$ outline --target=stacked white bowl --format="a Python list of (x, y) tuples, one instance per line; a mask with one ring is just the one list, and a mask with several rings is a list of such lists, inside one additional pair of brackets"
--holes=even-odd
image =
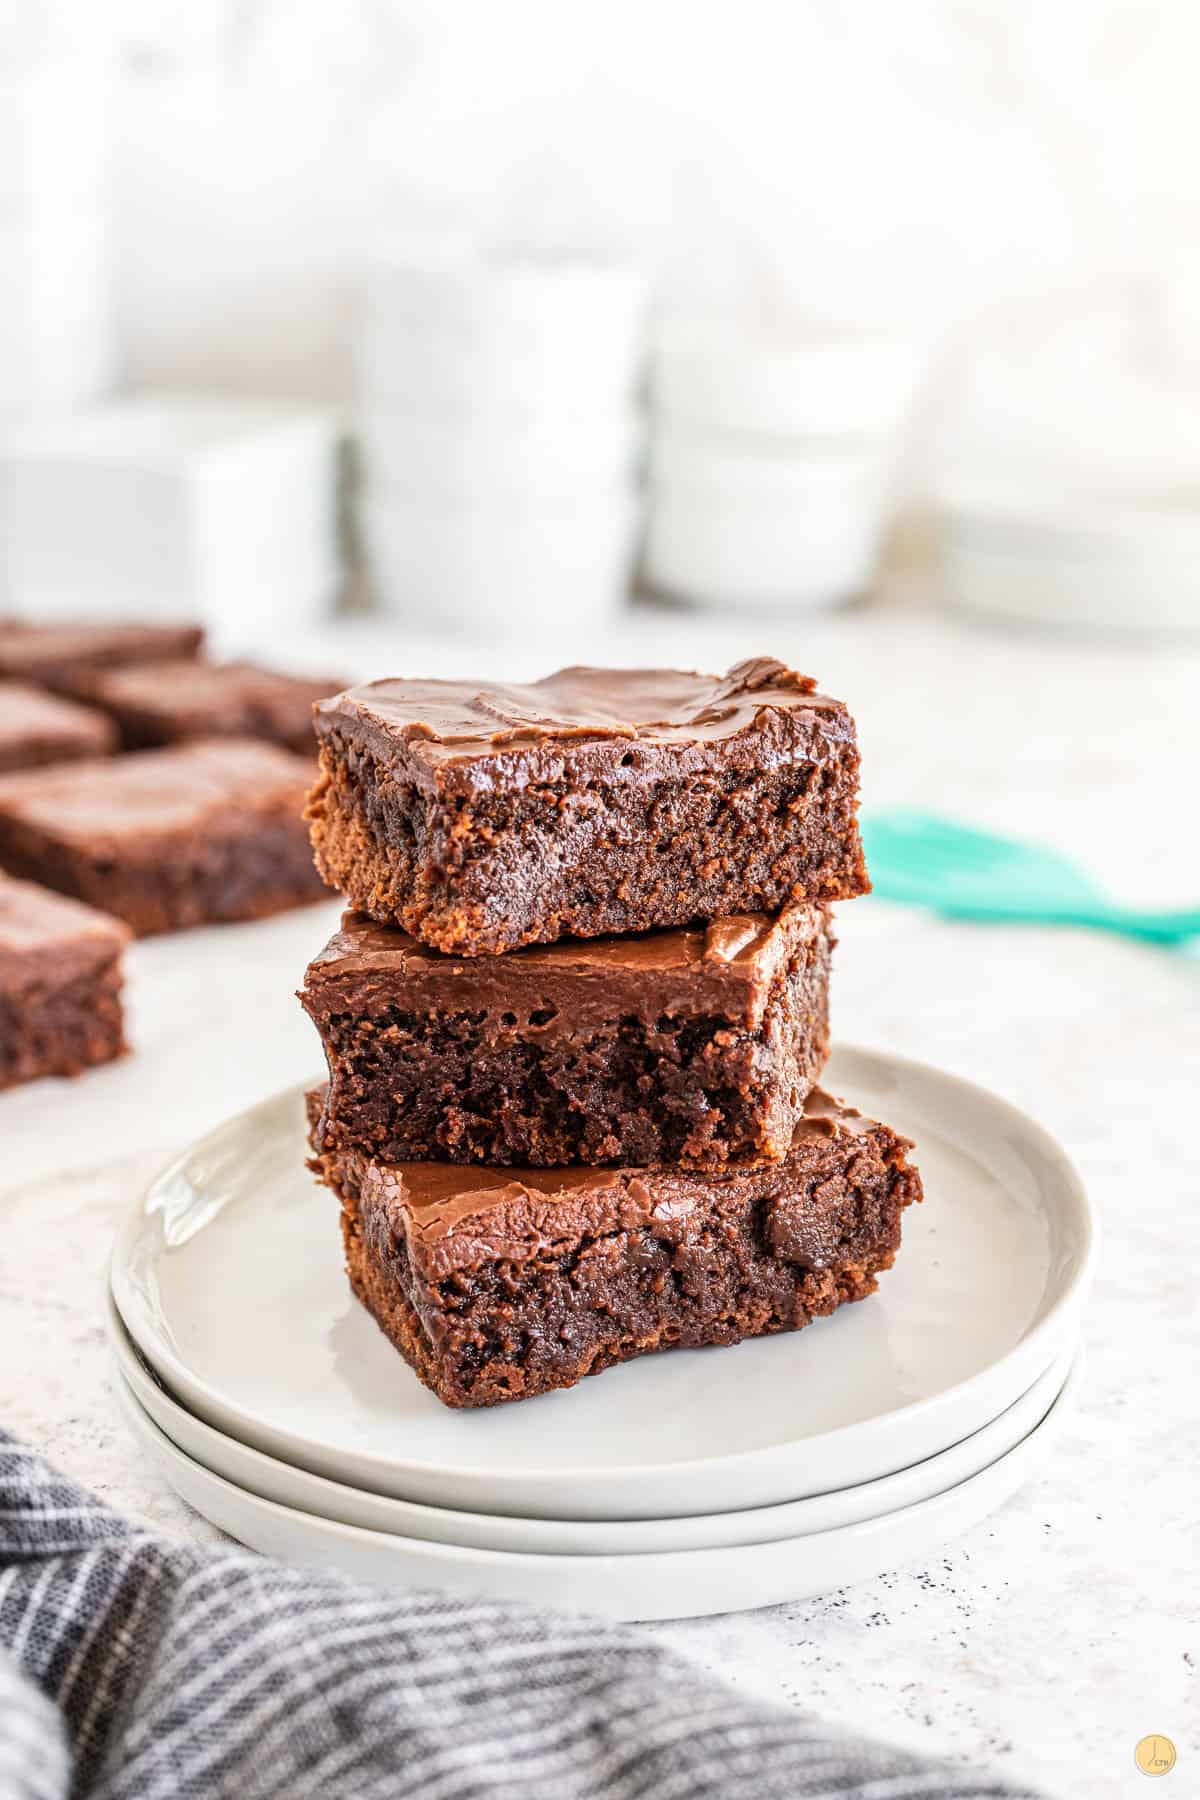
[(804, 1330), (724, 1348), (644, 1356), (564, 1391), (484, 1410), (452, 1411), (428, 1393), (347, 1288), (335, 1207), (307, 1173), (303, 1089), (282, 1094), (218, 1128), (166, 1169), (133, 1211), (113, 1253), (110, 1327), (118, 1393), (136, 1437), (171, 1485), (202, 1514), (253, 1549), (387, 1584), (439, 1588), (637, 1619), (718, 1613), (822, 1593), (928, 1555), (1003, 1503), (1047, 1458), (1079, 1384), (1078, 1324), (1093, 1255), (1091, 1210), (1077, 1177), (1049, 1135), (1003, 1101), (964, 1081), (889, 1055), (838, 1045), (829, 1064), (830, 1086), (915, 1138), (928, 1201), (905, 1216), (903, 1247), (876, 1295)]
[(1096, 630), (1141, 635), (1200, 632), (1200, 485), (1133, 496), (1104, 490), (1048, 491), (1024, 477), (990, 471), (963, 475), (942, 485), (939, 495), (942, 522), (941, 545), (945, 598), (959, 609), (1003, 621), (1087, 632)]
[(105, 393), (116, 375), (116, 341), (111, 286), (112, 212), (110, 196), (106, 87), (100, 75), (70, 67), (0, 68), (0, 432), (61, 416)]
[(561, 624), (584, 625), (606, 619), (626, 593), (637, 528), (636, 483), (639, 437), (636, 397), (641, 358), (643, 284), (636, 270), (624, 262), (593, 257), (486, 253), (469, 243), (402, 248), (375, 256), (368, 267), (356, 353), (356, 427), (361, 453), (361, 524), (374, 593), (379, 607), (425, 626), (451, 625), (495, 635)]
[(973, 379), (947, 429), (934, 481), (945, 597), (959, 609), (1008, 621), (1075, 630), (1165, 634), (1200, 631), (1200, 391), (1172, 373), (1123, 365), (1116, 354), (1071, 362), (1065, 354), (1029, 354), (1020, 364), (999, 360)]
[(651, 588), (705, 606), (797, 609), (834, 603), (863, 592), (871, 582), (892, 497), (898, 453), (916, 389), (917, 359), (911, 346), (889, 339), (852, 334), (788, 332), (734, 320), (678, 319), (665, 323), (653, 352), (651, 386), (650, 502), (644, 574)]

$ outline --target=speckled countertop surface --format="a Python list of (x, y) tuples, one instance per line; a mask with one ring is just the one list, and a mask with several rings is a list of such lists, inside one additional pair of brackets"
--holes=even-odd
[[(1200, 1199), (1195, 1122), (1200, 1081), (1200, 959), (1077, 932), (955, 926), (869, 900), (841, 908), (834, 1008), (837, 1036), (927, 1059), (995, 1088), (1048, 1124), (1079, 1163), (1098, 1207), (1105, 1238), (1086, 1325), (1088, 1385), (1049, 1470), (990, 1520), (928, 1562), (816, 1601), (654, 1629), (738, 1686), (960, 1759), (981, 1760), (1039, 1783), (1058, 1800), (1113, 1800), (1145, 1791), (1132, 1749), (1150, 1731), (1172, 1736), (1180, 1756), (1165, 1793), (1200, 1793), (1200, 1306)], [(991, 633), (899, 611), (788, 624), (715, 625), (680, 614), (649, 614), (597, 646), (576, 641), (477, 658), (481, 674), (526, 676), (571, 659), (717, 666), (764, 648), (794, 661), (851, 702), (861, 724), (868, 803), (917, 800), (980, 823), (1057, 841), (1130, 901), (1168, 904), (1200, 901), (1200, 646), (1092, 645)], [(221, 1118), (319, 1067), (319, 1052), (292, 992), (338, 911), (332, 904), (263, 924), (136, 945), (131, 956), (132, 1059), (73, 1084), (45, 1083), (0, 1097), (0, 1419), (112, 1502), (169, 1532), (207, 1540), (218, 1535), (179, 1502), (130, 1441), (109, 1391), (102, 1323), (102, 1275), (116, 1222), (167, 1153)], [(291, 648), (291, 656), (364, 674), (462, 672), (456, 649), (366, 630)]]

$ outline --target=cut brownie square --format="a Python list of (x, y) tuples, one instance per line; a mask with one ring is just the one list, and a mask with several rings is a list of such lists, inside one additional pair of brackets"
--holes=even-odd
[(828, 977), (833, 940), (829, 915), (820, 907), (793, 907), (774, 918), (743, 914), (700, 927), (622, 938), (597, 938), (518, 950), (503, 958), (446, 957), (405, 934), (348, 912), (337, 935), (309, 967), (301, 999), (321, 1035), (330, 1074), (323, 1143), (386, 1161), (438, 1160), (533, 1165), (676, 1162), (708, 1166), (786, 1154), (805, 1099), (828, 1055)]
[(318, 1153), (312, 1167), (340, 1198), (347, 1267), (353, 1290), (424, 1383), (449, 1407), (479, 1407), (567, 1387), (620, 1361), (674, 1346), (729, 1345), (748, 1337), (796, 1329), (870, 1293), (898, 1250), (902, 1209), (922, 1196), (919, 1174), (906, 1160), (907, 1140), (814, 1090), (785, 1160), (714, 1174), (667, 1168), (503, 1172), (433, 1163), (379, 1164), (350, 1153)]
[(301, 810), (312, 765), (274, 746), (250, 740), (209, 741), (94, 763), (0, 778), (0, 866), (91, 903), (125, 920), (139, 936), (211, 922), (252, 919), (320, 898), (323, 890), (313, 867)]
[(769, 658), (740, 663), (724, 679), (676, 672), (569, 669), (524, 688), (392, 679), (348, 690), (316, 709), (322, 771), (308, 808), (317, 863), (325, 879), (366, 915), (401, 927), (442, 951), (476, 956), (560, 938), (638, 932), (743, 912), (851, 897), (868, 889), (856, 818), (859, 762), (853, 722), (843, 703), (814, 692), (815, 683)]
[(0, 674), (55, 688), (70, 684), (79, 669), (158, 661), (197, 655), (205, 637), (202, 627), (192, 624), (148, 624), (113, 622), (32, 624), (21, 620), (0, 620)]
[(120, 1056), (125, 1050), (121, 999), (122, 955), (130, 933), (119, 921), (32, 884), (0, 875), (0, 1088), (52, 1075), (71, 1076)]
[(299, 676), (258, 667), (246, 662), (215, 664), (199, 660), (180, 660), (109, 669), (77, 671), (70, 684), (73, 694), (108, 713), (119, 727), (123, 746), (130, 750), (161, 746), (206, 737), (232, 736), (262, 738), (303, 754), (316, 755), (313, 705), (345, 685), (338, 677)]
[(0, 773), (110, 755), (117, 746), (117, 731), (112, 721), (103, 713), (20, 682), (0, 680)]

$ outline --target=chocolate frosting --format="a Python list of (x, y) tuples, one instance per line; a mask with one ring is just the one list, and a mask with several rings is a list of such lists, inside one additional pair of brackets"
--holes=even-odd
[(73, 685), (79, 693), (100, 703), (166, 713), (235, 714), (253, 706), (280, 712), (286, 721), (308, 725), (310, 706), (341, 686), (338, 678), (298, 675), (266, 669), (247, 662), (211, 663), (196, 659), (174, 659), (125, 667), (80, 671)]
[(240, 804), (293, 800), (298, 814), (312, 773), (308, 762), (264, 741), (248, 740), (205, 740), (177, 748), (142, 752), (104, 762), (76, 764), (5, 776), (0, 781), (0, 813), (57, 840), (71, 840), (91, 849), (103, 842), (127, 840), (142, 833), (191, 828), (212, 812)]
[(101, 713), (72, 701), (16, 681), (0, 681), (0, 740), (4, 743), (64, 738), (92, 743), (99, 754), (105, 752), (115, 740), (115, 731), (110, 721)]
[(0, 875), (0, 992), (13, 993), (45, 985), (48, 980), (64, 985), (76, 976), (117, 954), (131, 934), (121, 922), (76, 900), (52, 893), (34, 884)]
[(390, 1231), (406, 1239), (410, 1255), (435, 1278), (488, 1261), (522, 1260), (541, 1249), (552, 1255), (556, 1246), (581, 1235), (651, 1226), (655, 1235), (675, 1244), (686, 1241), (696, 1212), (708, 1219), (723, 1191), (740, 1203), (753, 1194), (767, 1201), (765, 1225), (777, 1254), (818, 1267), (829, 1247), (816, 1243), (806, 1226), (803, 1198), (825, 1145), (882, 1133), (895, 1142), (892, 1133), (818, 1088), (809, 1095), (787, 1159), (722, 1172), (690, 1171), (677, 1168), (505, 1170), (427, 1162), (391, 1165), (362, 1163), (360, 1199), (364, 1212), (386, 1213)]
[[(324, 983), (352, 983), (354, 1008), (379, 1004), (410, 1010), (514, 1010), (524, 1031), (531, 1013), (552, 1012), (535, 1029), (578, 1031), (592, 1022), (629, 1014), (652, 1019), (664, 1013), (713, 1014), (750, 1029), (760, 1023), (774, 982), (798, 955), (830, 931), (830, 917), (823, 907), (789, 907), (773, 918), (765, 914), (739, 914), (692, 927), (625, 936), (565, 940), (516, 950), (500, 958), (461, 958), (434, 951), (398, 929), (382, 927), (351, 911), (344, 915), (340, 929), (308, 968), (305, 1002), (319, 1009)], [(352, 1001), (341, 993), (331, 1004), (340, 1010)]]
[(86, 622), (37, 625), (17, 620), (0, 621), (0, 671), (34, 678), (57, 674), (70, 666), (83, 665), (95, 667), (126, 663), (154, 661), (168, 656), (184, 656), (194, 653), (204, 637), (200, 626), (112, 622)]
[(355, 687), (317, 706), (317, 735), (341, 734), (376, 751), (401, 757), (420, 780), (514, 752), (556, 750), (569, 762), (578, 762), (580, 751), (591, 750), (593, 764), (622, 766), (632, 779), (657, 767), (656, 749), (724, 745), (760, 722), (764, 714), (832, 715), (848, 722), (842, 703), (817, 693), (815, 681), (772, 658), (752, 658), (738, 664), (723, 677), (671, 670), (620, 670), (572, 666), (525, 686), (490, 685), (469, 681), (386, 679)]

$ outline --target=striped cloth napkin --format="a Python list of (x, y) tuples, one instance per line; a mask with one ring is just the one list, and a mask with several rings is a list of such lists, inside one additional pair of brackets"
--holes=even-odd
[(165, 1540), (125, 1520), (0, 1431), (0, 1798), (7, 1800), (324, 1800), (345, 1795), (357, 1800), (687, 1800), (745, 1795), (757, 1800), (1036, 1800), (1031, 1791), (825, 1728), (818, 1721), (742, 1699), (631, 1628), (530, 1612), (514, 1606), (377, 1590), (328, 1574), (286, 1567), (233, 1548), (215, 1551)]

